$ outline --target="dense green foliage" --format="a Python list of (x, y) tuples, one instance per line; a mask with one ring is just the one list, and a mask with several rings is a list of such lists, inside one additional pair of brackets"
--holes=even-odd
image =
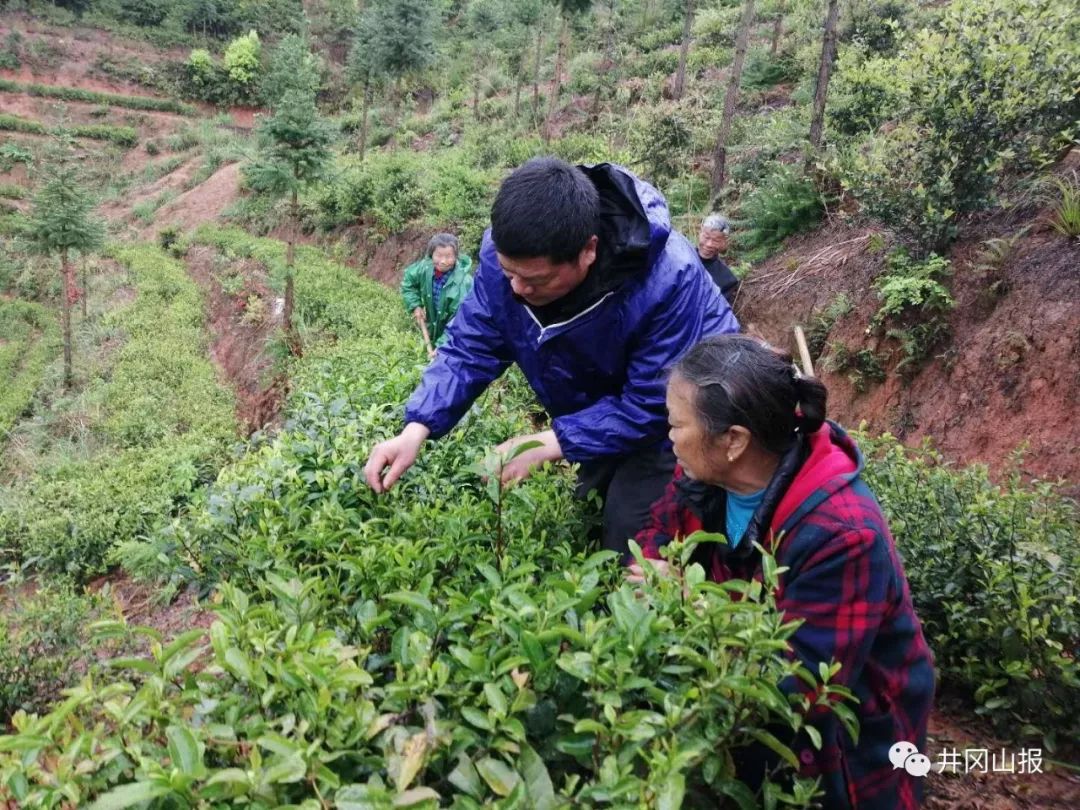
[[(746, 586), (741, 601), (689, 568), (687, 600), (678, 581), (656, 583), (646, 599), (636, 598), (609, 554), (591, 555), (579, 545), (584, 506), (570, 498), (571, 479), (552, 471), (508, 492), (479, 480), (474, 450), (525, 426), (518, 382), (498, 389), (387, 498), (377, 498), (363, 485), (358, 465), (371, 443), (395, 427), (397, 404), (416, 381), (421, 353), (388, 291), (305, 249), (300, 253), (299, 300), (322, 335), (295, 364), (297, 387), (285, 429), (227, 468), (203, 500), (145, 551), (131, 545), (119, 552), (135, 566), (209, 582), (228, 576), (208, 648), (201, 630), (152, 647), (153, 659), (118, 660), (105, 680), (88, 680), (48, 719), (14, 718), (19, 735), (0, 742), (0, 792), (30, 807), (124, 799), (252, 801), (271, 806), (323, 798), (345, 806), (434, 806), (440, 798), (466, 808), (503, 797), (545, 807), (638, 803), (712, 807), (718, 794), (760, 806), (734, 777), (728, 753), (759, 739), (794, 758), (765, 728), (800, 727), (802, 709), (781, 696), (775, 685), (794, 668), (781, 653), (793, 627), (770, 609), (769, 589)], [(234, 231), (206, 228), (199, 237), (236, 256), (254, 255), (281, 267), (283, 246)], [(805, 807), (808, 786), (799, 784), (788, 804)], [(71, 759), (61, 773), (49, 763), (59, 750)], [(106, 623), (98, 633), (121, 631)]]
[(0, 130), (44, 135), (55, 133), (62, 133), (75, 137), (108, 141), (123, 146), (134, 146), (138, 140), (138, 134), (134, 128), (125, 126), (101, 125), (71, 125), (60, 127), (50, 127), (37, 121), (10, 114), (0, 113)]
[(0, 448), (4, 443), (6, 435), (17, 419), (26, 412), (41, 381), (45, 368), (54, 358), (58, 345), (58, 330), (55, 317), (43, 306), (26, 301), (0, 299), (0, 335), (4, 335), (0, 347), (0, 377), (5, 383), (0, 399)]
[(190, 105), (171, 99), (164, 99), (145, 96), (131, 96), (87, 90), (82, 88), (17, 82), (0, 78), (0, 91), (67, 100), (101, 104), (138, 110), (169, 112), (190, 116), (196, 114), (196, 109)]
[(985, 468), (952, 469), (930, 450), (908, 450), (889, 438), (872, 441), (864, 436), (862, 444), (869, 457), (868, 479), (887, 513), (905, 563), (913, 597), (944, 682), (973, 696), (979, 712), (994, 720), (1002, 734), (1041, 737), (1048, 743), (1075, 741), (1080, 733), (1080, 665), (1074, 655), (1080, 635), (1080, 552), (1076, 543), (1080, 522), (1075, 503), (1056, 497), (1048, 484), (1025, 488), (1015, 474), (1004, 487), (991, 484)]
[(118, 351), (109, 377), (89, 380), (92, 396), (107, 416), (93, 428), (99, 435), (103, 451), (88, 458), (72, 458), (44, 468), (0, 494), (0, 560), (36, 571), (69, 572), (82, 577), (100, 572), (113, 545), (146, 535), (174, 515), (221, 464), (234, 431), (231, 396), (218, 384), (215, 372), (206, 355), (206, 338), (202, 328), (202, 304), (197, 287), (187, 276), (181, 264), (150, 247), (117, 248), (116, 258), (129, 267), (138, 296), (130, 306), (107, 317), (128, 338)]
[(848, 79), (855, 95), (841, 115), (845, 127), (873, 126), (886, 117), (900, 122), (885, 136), (874, 135), (854, 149), (845, 182), (869, 211), (910, 239), (922, 255), (947, 243), (956, 233), (956, 217), (987, 206), (995, 185), (1005, 172), (1036, 166), (1047, 158), (1064, 129), (1080, 119), (1080, 104), (1075, 89), (1080, 81), (1080, 21), (1068, 4), (1053, 0), (959, 0), (945, 7), (937, 24), (912, 36), (894, 58), (870, 57), (862, 69), (869, 81)]
[(87, 626), (94, 604), (92, 599), (79, 595), (72, 585), (62, 579), (35, 593), (0, 604), (4, 608), (0, 613), (0, 722), (7, 723), (16, 711), (46, 711), (61, 688), (71, 685), (77, 680), (76, 666), (84, 667), (88, 664), (86, 648), (82, 646), (89, 638)]

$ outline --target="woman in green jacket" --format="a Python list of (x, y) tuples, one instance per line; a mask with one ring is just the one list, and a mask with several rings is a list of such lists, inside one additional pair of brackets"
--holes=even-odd
[[(457, 238), (451, 234), (439, 233), (432, 237), (428, 244), (425, 257), (405, 268), (401, 289), (404, 304), (422, 330), (426, 328), (435, 347), (445, 344), (447, 339), (446, 328), (472, 286), (473, 281), (470, 271), (472, 262), (468, 255), (459, 255)], [(429, 347), (429, 355), (434, 356), (434, 348)]]

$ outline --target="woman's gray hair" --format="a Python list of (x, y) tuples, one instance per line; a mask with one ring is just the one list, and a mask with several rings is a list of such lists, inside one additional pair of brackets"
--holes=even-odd
[(701, 228), (702, 230), (717, 231), (725, 234), (729, 234), (731, 230), (731, 224), (729, 220), (721, 214), (714, 213), (707, 216), (703, 222)]
[(459, 254), (459, 243), (457, 237), (449, 233), (438, 233), (431, 238), (428, 243), (426, 253), (427, 257), (431, 258), (436, 249), (442, 247), (453, 247), (456, 258)]

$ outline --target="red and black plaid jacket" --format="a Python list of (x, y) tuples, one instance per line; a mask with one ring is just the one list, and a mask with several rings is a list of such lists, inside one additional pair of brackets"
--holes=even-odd
[[(804, 739), (794, 741), (803, 776), (820, 776), (827, 809), (889, 810), (919, 807), (920, 779), (892, 766), (887, 752), (894, 743), (907, 740), (923, 751), (934, 688), (933, 661), (913, 608), (905, 573), (877, 501), (861, 478), (862, 455), (841, 427), (829, 422), (784, 457), (745, 536), (735, 548), (713, 544), (699, 548), (713, 580), (760, 578), (760, 553), (753, 548), (754, 540), (770, 551), (787, 571), (781, 575), (776, 602), (788, 617), (805, 620), (791, 639), (792, 651), (815, 674), (820, 662), (838, 661), (842, 667), (836, 679), (856, 694), (860, 734), (856, 745), (831, 712), (813, 721), (822, 735), (823, 747), (819, 752)], [(663, 497), (653, 505), (650, 526), (636, 537), (646, 557), (658, 559), (661, 545), (699, 530), (724, 533), (725, 490), (689, 480), (678, 467)], [(749, 784), (759, 783), (761, 762), (740, 768)], [(780, 685), (790, 690), (806, 687), (800, 682)]]

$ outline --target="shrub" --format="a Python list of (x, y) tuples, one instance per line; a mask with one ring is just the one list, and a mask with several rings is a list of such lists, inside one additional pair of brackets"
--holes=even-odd
[(12, 29), (4, 39), (2, 46), (0, 46), (0, 69), (9, 70), (18, 70), (21, 65), (21, 55), (23, 43), (23, 37), (19, 31)]
[(761, 255), (777, 246), (787, 237), (814, 227), (822, 218), (825, 208), (822, 196), (815, 187), (813, 181), (795, 167), (780, 164), (742, 203), (740, 210), (742, 219), (747, 223), (747, 227), (740, 235), (739, 242), (749, 253)]
[(424, 181), (424, 194), (429, 203), (425, 215), (427, 222), (434, 227), (454, 231), (458, 236), (465, 250), (474, 251), (478, 249), (483, 231), (487, 226), (498, 177), (495, 173), (476, 170), (464, 162), (446, 159), (437, 162)]
[(1007, 164), (1012, 171), (1029, 167), (1041, 157), (1049, 141), (1080, 114), (1080, 103), (1073, 89), (1080, 83), (1080, 60), (1075, 59), (1075, 43), (1080, 36), (1076, 15), (1054, 0), (963, 0), (943, 8), (938, 26), (917, 34), (895, 61), (896, 82), (910, 86), (909, 101), (901, 113), (904, 123), (882, 137), (872, 139), (866, 152), (853, 161), (846, 182), (866, 208), (910, 240), (921, 255), (942, 248), (955, 235), (955, 215), (980, 209), (991, 201), (993, 187)]
[(224, 53), (223, 60), (224, 67), (230, 79), (237, 84), (244, 85), (252, 84), (257, 76), (259, 68), (261, 52), (261, 47), (258, 35), (253, 29), (248, 34), (240, 36), (231, 41)]
[(86, 625), (92, 610), (91, 600), (79, 596), (71, 585), (61, 580), (39, 590), (28, 597), (11, 600), (0, 614), (0, 723), (6, 725), (15, 711), (30, 712), (44, 711), (60, 695), (60, 690), (76, 682), (78, 667), (86, 668), (88, 656), (81, 646), (87, 637)]
[(704, 47), (709, 48), (724, 48), (731, 49), (734, 45), (734, 35), (737, 28), (740, 12), (738, 6), (718, 7), (708, 7), (699, 9), (695, 15), (693, 25), (694, 48)]
[(693, 132), (687, 118), (678, 108), (662, 107), (649, 114), (635, 118), (630, 133), (630, 143), (635, 157), (634, 164), (644, 167), (646, 178), (659, 185), (665, 181), (685, 173), (691, 164), (691, 151), (693, 144)]
[(1074, 654), (1080, 639), (1080, 561), (1075, 540), (1080, 524), (1075, 504), (1056, 495), (1049, 483), (1021, 484), (1019, 472), (1012, 472), (1001, 486), (992, 483), (984, 467), (953, 468), (929, 448), (909, 449), (887, 436), (877, 440), (864, 436), (859, 441), (868, 458), (867, 479), (886, 512), (910, 581), (912, 596), (944, 683), (972, 698), (979, 712), (993, 720), (998, 730), (1012, 738), (1041, 737), (1052, 751), (1056, 742), (1076, 739), (1080, 729), (1080, 668)]
[(827, 112), (830, 129), (845, 136), (874, 131), (897, 114), (907, 99), (907, 88), (903, 82), (897, 80), (895, 60), (869, 54), (863, 49), (847, 46), (840, 50), (834, 79), (830, 82), (829, 104)]
[(782, 52), (774, 56), (761, 49), (755, 49), (750, 51), (741, 79), (741, 87), (752, 89), (765, 89), (781, 83), (792, 82), (799, 78), (801, 70), (799, 65), (793, 54), (786, 52)]

